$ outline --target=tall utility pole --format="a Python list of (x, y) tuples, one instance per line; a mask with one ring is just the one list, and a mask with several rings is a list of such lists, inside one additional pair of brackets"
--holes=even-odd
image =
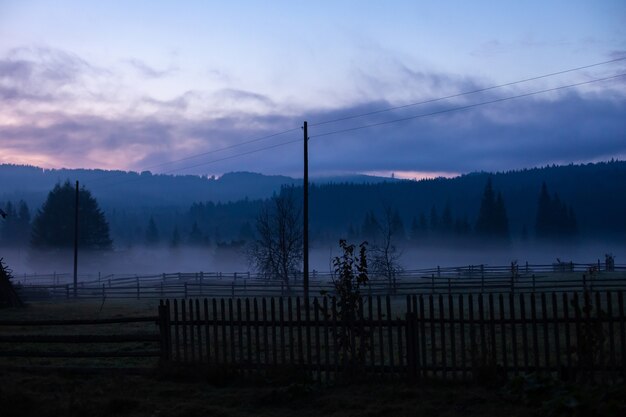
[(75, 299), (77, 296), (77, 269), (78, 247), (78, 227), (79, 221), (78, 223), (79, 203), (79, 181), (76, 181), (75, 201), (74, 232), (74, 266), (73, 264), (74, 270), (73, 281), (74, 285), (73, 294)]
[(303, 278), (304, 298), (308, 304), (309, 288), (309, 246), (308, 229), (309, 225), (308, 218), (308, 135), (307, 122), (304, 121), (303, 129), (304, 133), (304, 173), (303, 188), (304, 192), (303, 199), (303, 272)]

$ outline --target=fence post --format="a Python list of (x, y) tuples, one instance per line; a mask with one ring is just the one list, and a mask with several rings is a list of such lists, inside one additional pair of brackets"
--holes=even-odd
[(233, 299), (235, 296), (235, 283), (236, 282), (232, 281), (231, 286), (231, 295)]
[(161, 363), (162, 365), (167, 362), (171, 361), (171, 346), (170, 327), (170, 323), (169, 316), (170, 318), (169, 305), (167, 304), (162, 304), (158, 306), (159, 325), (160, 339)]
[(186, 299), (188, 296), (188, 289), (187, 282), (184, 282), (184, 298)]
[(435, 291), (435, 281), (434, 274), (431, 274), (431, 292), (434, 293)]
[(106, 295), (105, 284), (102, 284), (102, 300), (104, 301), (106, 297)]
[(484, 281), (484, 265), (482, 264), (480, 265), (481, 275), (481, 280)]
[(514, 293), (514, 275), (512, 272), (511, 277), (510, 283), (511, 289), (511, 293)]
[(406, 356), (408, 372), (408, 376), (410, 381), (414, 381), (417, 376), (416, 355), (416, 350), (414, 347), (415, 333), (414, 326), (415, 322), (414, 313), (407, 312), (405, 316), (405, 320), (406, 326), (405, 330), (406, 338)]
[(138, 277), (136, 277), (137, 296), (138, 301), (140, 298), (140, 282)]
[(440, 266), (437, 266), (437, 277), (439, 278), (441, 277), (441, 273)]
[(66, 284), (66, 298), (69, 299), (70, 297), (70, 291), (69, 284)]
[(587, 274), (583, 274), (582, 277), (583, 286), (583, 290), (585, 291), (587, 290), (586, 275)]
[(532, 292), (535, 293), (535, 289), (536, 283), (535, 274), (532, 274)]

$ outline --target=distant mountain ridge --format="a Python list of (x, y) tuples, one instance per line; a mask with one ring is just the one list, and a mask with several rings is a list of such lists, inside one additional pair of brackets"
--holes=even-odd
[[(47, 194), (57, 183), (67, 181), (73, 182), (77, 180), (91, 191), (104, 208), (113, 207), (188, 206), (197, 201), (227, 202), (248, 199), (252, 200), (268, 198), (283, 186), (301, 185), (301, 179), (278, 175), (267, 175), (249, 172), (233, 172), (227, 173), (218, 178), (193, 175), (181, 175), (153, 174), (148, 171), (141, 172), (111, 171), (95, 169), (46, 169), (33, 166), (0, 164), (0, 201), (13, 201), (24, 200), (32, 207), (40, 206)], [(350, 175), (314, 179), (311, 181), (318, 184), (335, 183), (370, 183), (375, 184), (387, 181), (398, 181), (390, 178), (361, 175)]]

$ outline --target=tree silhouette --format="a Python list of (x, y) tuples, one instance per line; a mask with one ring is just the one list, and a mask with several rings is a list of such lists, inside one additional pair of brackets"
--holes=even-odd
[(273, 278), (282, 280), (289, 290), (291, 283), (291, 276), (298, 272), (303, 258), (303, 237), (301, 212), (295, 200), (293, 189), (284, 189), (279, 196), (274, 196), (260, 212), (256, 220), (257, 238), (250, 246), (248, 255), (251, 264), (265, 277), (269, 279)]
[(380, 230), (380, 224), (375, 216), (373, 211), (369, 211), (366, 215), (361, 229), (362, 236), (366, 239), (375, 240)]
[(172, 234), (172, 236), (170, 242), (170, 247), (174, 249), (179, 247), (181, 242), (181, 237), (177, 226), (176, 226)]
[(551, 239), (573, 237), (577, 232), (577, 221), (572, 207), (567, 205), (561, 201), (560, 197), (555, 193), (551, 199), (545, 182), (543, 181), (537, 205), (537, 212), (535, 224), (535, 233), (538, 239)]
[(484, 190), (475, 230), (478, 235), (485, 238), (498, 238), (502, 239), (508, 238), (508, 219), (506, 213), (505, 205), (501, 193), (495, 194), (492, 184), (491, 178), (489, 178)]
[(197, 222), (194, 222), (188, 238), (188, 243), (193, 246), (201, 246), (206, 243), (203, 234), (198, 225)]
[(145, 241), (146, 245), (151, 246), (156, 246), (159, 241), (159, 232), (153, 217), (151, 216), (148, 223), (145, 236)]
[[(74, 241), (74, 223), (75, 189), (67, 180), (63, 185), (57, 184), (49, 194), (41, 209), (39, 209), (32, 224), (31, 246), (36, 249), (60, 249), (73, 247)], [(100, 209), (96, 200), (84, 186), (79, 191), (79, 209), (78, 246), (84, 250), (110, 250), (112, 246), (112, 241), (109, 236), (109, 226), (103, 213)]]

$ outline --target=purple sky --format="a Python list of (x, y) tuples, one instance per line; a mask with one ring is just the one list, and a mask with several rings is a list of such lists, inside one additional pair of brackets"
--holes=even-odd
[[(626, 157), (626, 77), (430, 116), (414, 117), (551, 88), (626, 73), (626, 60), (488, 91), (319, 126), (321, 122), (432, 99), (609, 60), (626, 57), (626, 4), (622, 1), (486, 2), (322, 1), (309, 8), (298, 2), (189, 2), (183, 7), (167, 2), (80, 2), (0, 1), (0, 163), (34, 164), (45, 167), (78, 167), (218, 175), (229, 171), (248, 170), (270, 174), (301, 175), (301, 145), (277, 145), (301, 139), (302, 120), (309, 121), (311, 174), (370, 173), (408, 177), (513, 169), (556, 163), (583, 162)], [(329, 135), (329, 132), (412, 117), (406, 121)], [(219, 149), (289, 129), (289, 133), (224, 150)]]

